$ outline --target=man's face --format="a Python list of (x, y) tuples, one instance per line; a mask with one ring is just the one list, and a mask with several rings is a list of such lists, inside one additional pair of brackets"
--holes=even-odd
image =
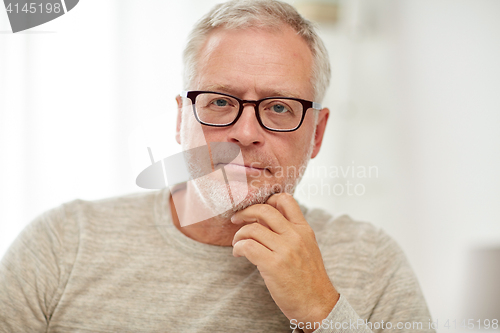
[[(294, 97), (314, 101), (314, 93), (311, 81), (313, 57), (305, 41), (288, 26), (284, 26), (279, 30), (249, 29), (233, 30), (217, 29), (209, 36), (198, 57), (197, 74), (190, 89), (227, 93), (245, 100), (255, 100), (272, 96)], [(316, 126), (314, 118), (314, 110), (309, 110), (300, 128), (293, 132), (273, 132), (260, 127), (252, 105), (246, 105), (241, 116), (236, 123), (228, 127), (219, 127), (201, 126), (203, 135), (196, 135), (193, 131), (198, 128), (190, 107), (184, 109), (184, 115), (178, 117), (178, 127), (182, 133), (176, 139), (186, 148), (200, 146), (200, 137), (204, 136), (205, 142), (231, 142), (240, 146), (245, 166), (233, 166), (236, 172), (246, 171), (249, 189), (248, 197), (237, 209), (241, 209), (251, 204), (264, 203), (273, 192), (292, 192), (299, 179), (299, 172), (303, 170), (309, 159), (316, 156), (319, 150), (329, 111), (325, 108), (320, 112)], [(182, 100), (178, 97), (179, 113), (182, 113)], [(206, 191), (213, 197), (213, 185), (211, 191)], [(200, 188), (211, 184), (199, 184)]]

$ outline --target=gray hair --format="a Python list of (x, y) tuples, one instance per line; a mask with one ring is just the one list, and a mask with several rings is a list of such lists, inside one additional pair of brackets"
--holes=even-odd
[(188, 42), (184, 51), (184, 87), (187, 91), (194, 80), (196, 71), (197, 57), (210, 32), (219, 27), (223, 27), (227, 29), (233, 29), (254, 27), (263, 28), (277, 28), (283, 24), (287, 24), (305, 40), (313, 56), (313, 61), (311, 81), (314, 91), (315, 102), (322, 102), (329, 84), (331, 72), (327, 51), (322, 41), (316, 32), (314, 24), (301, 16), (292, 5), (276, 0), (233, 0), (228, 2), (216, 5), (212, 10), (199, 20), (189, 35)]

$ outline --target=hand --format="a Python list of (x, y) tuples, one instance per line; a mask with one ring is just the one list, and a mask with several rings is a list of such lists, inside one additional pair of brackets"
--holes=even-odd
[(237, 225), (247, 223), (236, 232), (232, 243), (233, 247), (233, 255), (237, 257), (244, 256), (251, 262), (256, 265), (273, 299), (283, 312), (290, 320), (295, 319), (299, 322), (320, 322), (327, 317), (337, 302), (339, 295), (331, 283), (325, 269), (321, 254), (313, 231), (305, 219), (298, 204), (289, 193), (280, 193), (270, 197), (266, 204), (256, 204), (236, 213), (230, 220)]

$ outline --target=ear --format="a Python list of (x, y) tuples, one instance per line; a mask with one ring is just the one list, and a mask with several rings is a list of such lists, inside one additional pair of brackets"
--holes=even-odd
[(319, 152), (322, 144), (322, 142), (330, 112), (328, 108), (323, 108), (320, 112), (318, 116), (314, 141), (314, 146), (313, 151), (311, 155), (311, 158), (315, 158)]
[(180, 134), (182, 118), (182, 108), (183, 104), (182, 97), (179, 95), (176, 96), (177, 108), (177, 114), (176, 133), (176, 137), (175, 135), (176, 140), (180, 145), (181, 143), (181, 139)]

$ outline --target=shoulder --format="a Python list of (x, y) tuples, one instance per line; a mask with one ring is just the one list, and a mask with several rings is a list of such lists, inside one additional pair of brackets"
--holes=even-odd
[(154, 219), (155, 202), (161, 196), (161, 192), (147, 192), (91, 201), (78, 199), (62, 204), (43, 213), (26, 226), (10, 247), (3, 259), (5, 264), (14, 265), (22, 264), (26, 261), (25, 265), (40, 264), (49, 267), (50, 271), (60, 274), (68, 273), (72, 268), (78, 254), (84, 244), (89, 245), (119, 237), (124, 237), (124, 230), (129, 229), (135, 230), (140, 228), (133, 228), (135, 224), (146, 224)]
[(40, 246), (49, 246), (64, 252), (77, 247), (83, 232), (84, 233), (90, 229), (108, 229), (113, 225), (123, 228), (123, 220), (144, 221), (144, 218), (153, 219), (156, 201), (162, 192), (146, 192), (125, 195), (91, 201), (78, 199), (62, 204), (41, 214), (25, 227), (17, 242), (22, 244), (38, 242)]
[(93, 201), (78, 199), (64, 204), (60, 207), (64, 210), (66, 217), (76, 217), (81, 214), (91, 214), (104, 215), (112, 213), (115, 217), (123, 215), (127, 215), (128, 216), (133, 212), (152, 209), (160, 192), (143, 192), (117, 196)]
[(305, 210), (305, 217), (315, 232), (317, 241), (322, 254), (325, 267), (335, 287), (349, 302), (361, 318), (371, 318), (373, 322), (386, 321), (396, 316), (406, 320), (422, 318), (424, 322), (430, 317), (416, 277), (405, 255), (397, 242), (382, 229), (368, 222), (357, 221), (346, 215), (335, 217), (321, 209)]
[(107, 227), (123, 227), (123, 223), (128, 224), (135, 222), (148, 221), (154, 219), (155, 207), (157, 201), (161, 195), (161, 192), (156, 191), (154, 192), (146, 192), (123, 195), (119, 196), (96, 200), (85, 200), (79, 199), (66, 203), (44, 214), (51, 217), (60, 223), (73, 225), (79, 229), (84, 229), (93, 226), (97, 228)]
[(306, 211), (305, 217), (313, 229), (315, 233), (318, 245), (322, 253), (327, 266), (343, 267), (351, 269), (356, 265), (362, 271), (367, 273), (390, 274), (402, 264), (406, 264), (406, 258), (398, 243), (381, 228), (376, 226), (372, 223), (354, 220), (349, 215), (343, 215), (336, 217), (321, 209), (312, 209)]
[(369, 222), (359, 221), (354, 219), (347, 215), (334, 216), (322, 209), (315, 208), (313, 209), (304, 209), (305, 213), (304, 216), (313, 229), (320, 244), (331, 245), (342, 243), (356, 243), (363, 244), (370, 247), (379, 247), (385, 244), (396, 245), (393, 239), (381, 228)]

